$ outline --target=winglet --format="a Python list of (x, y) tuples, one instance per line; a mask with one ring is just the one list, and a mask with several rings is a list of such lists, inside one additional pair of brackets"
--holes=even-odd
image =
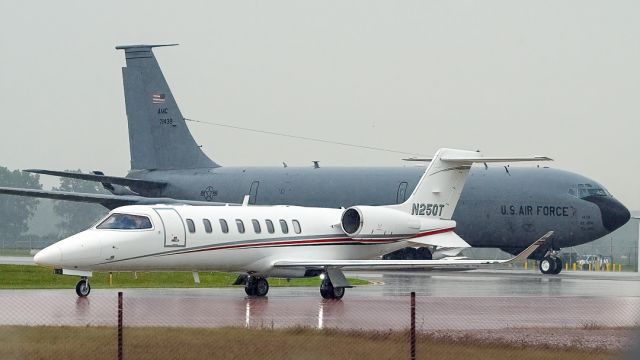
[(548, 239), (553, 235), (554, 231), (549, 231), (544, 235), (533, 243), (520, 253), (514, 257), (504, 263), (515, 263), (519, 262), (526, 261), (529, 256), (541, 246), (545, 244)]

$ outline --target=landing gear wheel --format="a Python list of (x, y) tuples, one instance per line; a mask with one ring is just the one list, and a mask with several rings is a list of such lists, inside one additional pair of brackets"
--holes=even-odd
[(555, 275), (556, 275), (560, 273), (562, 271), (563, 267), (563, 262), (561, 258), (557, 257), (553, 258), (552, 258), (555, 262), (555, 270), (551, 273)]
[(269, 286), (268, 281), (264, 278), (259, 278), (256, 280), (255, 287), (255, 295), (261, 297), (266, 296), (268, 292), (269, 288)]
[(83, 278), (77, 283), (76, 288), (76, 292), (79, 297), (85, 297), (89, 295), (91, 288), (89, 284), (88, 279)]
[(332, 299), (339, 300), (344, 296), (345, 292), (345, 287), (334, 287), (329, 278), (327, 276), (322, 282), (320, 288), (320, 292), (321, 296), (325, 299)]
[(553, 258), (549, 256), (545, 256), (539, 263), (539, 268), (542, 274), (552, 274), (556, 271), (556, 267), (557, 263), (556, 262)]
[(334, 287), (333, 290), (333, 299), (338, 300), (339, 300), (344, 296), (345, 292), (345, 288), (343, 287)]
[(323, 280), (320, 287), (320, 293), (323, 299), (330, 299), (332, 298), (333, 286), (332, 286), (329, 281), (328, 285), (326, 284), (324, 280)]
[(248, 276), (246, 280), (245, 291), (248, 296), (255, 296), (262, 297), (267, 295), (269, 289), (269, 285), (267, 280), (262, 277)]
[(249, 296), (255, 296), (256, 294), (256, 278), (252, 276), (248, 276), (246, 280), (245, 287), (245, 293)]

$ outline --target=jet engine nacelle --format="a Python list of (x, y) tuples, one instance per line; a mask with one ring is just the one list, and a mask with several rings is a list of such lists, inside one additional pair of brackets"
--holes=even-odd
[(355, 206), (347, 209), (343, 212), (341, 220), (341, 225), (344, 232), (350, 237), (354, 239), (387, 236), (391, 237), (416, 235), (420, 230), (421, 224), (419, 219), (404, 212), (398, 210), (381, 207), (367, 206)]

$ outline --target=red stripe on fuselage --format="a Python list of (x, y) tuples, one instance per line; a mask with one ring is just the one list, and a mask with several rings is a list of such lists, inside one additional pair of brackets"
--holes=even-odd
[(353, 239), (348, 237), (321, 239), (312, 239), (283, 241), (276, 241), (255, 243), (231, 245), (215, 246), (200, 249), (190, 250), (168, 254), (166, 255), (171, 255), (207, 251), (242, 248), (267, 247), (271, 247), (287, 245), (293, 246), (310, 245), (333, 243), (340, 244), (347, 241), (354, 244), (363, 243), (389, 243), (407, 239), (428, 236), (452, 231), (456, 228), (447, 228), (445, 229), (441, 229), (423, 232), (410, 237), (405, 237), (394, 239)]
[(449, 232), (451, 232), (455, 230), (455, 227), (451, 227), (453, 228), (447, 228), (436, 230), (429, 231), (421, 233), (419, 233), (409, 238), (415, 238), (422, 237), (426, 236), (439, 234)]

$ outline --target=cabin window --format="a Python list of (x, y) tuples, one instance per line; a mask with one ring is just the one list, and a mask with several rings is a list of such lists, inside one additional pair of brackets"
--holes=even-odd
[(244, 233), (245, 231), (245, 229), (243, 221), (240, 219), (236, 219), (237, 228), (239, 233)]
[(227, 233), (229, 232), (229, 228), (227, 223), (226, 220), (222, 219), (219, 220), (219, 221), (221, 228), (222, 233)]
[(255, 219), (253, 219), (252, 222), (254, 230), (254, 232), (258, 234), (261, 233), (261, 227), (259, 221)]
[(152, 229), (152, 224), (149, 218), (145, 216), (126, 214), (122, 214), (114, 213), (107, 218), (99, 224), (96, 228), (99, 229), (108, 229), (129, 230)]
[(207, 219), (203, 219), (203, 223), (206, 233), (211, 233), (212, 231), (212, 227), (211, 222)]
[(195, 233), (196, 229), (195, 230), (195, 225), (192, 219), (186, 219), (188, 230), (191, 233)]
[(273, 233), (275, 232), (274, 226), (272, 221), (267, 219), (265, 221), (267, 228), (268, 232), (272, 234)]
[(283, 234), (287, 234), (288, 232), (288, 226), (286, 221), (281, 219), (282, 220), (279, 220), (281, 228)]
[(295, 232), (296, 234), (300, 234), (301, 232), (301, 227), (299, 222), (297, 221), (299, 220), (292, 220), (292, 224)]

